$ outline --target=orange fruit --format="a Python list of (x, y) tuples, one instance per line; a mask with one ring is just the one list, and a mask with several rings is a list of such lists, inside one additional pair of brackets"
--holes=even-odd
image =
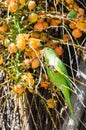
[(45, 33), (41, 33), (40, 38), (41, 40), (46, 41), (48, 40), (47, 35)]
[(86, 23), (79, 21), (78, 22), (77, 20), (76, 27), (82, 31), (86, 32)]
[[(25, 50), (24, 55), (28, 57), (32, 57), (32, 52), (33, 52), (31, 48), (25, 48)], [(33, 54), (35, 55), (35, 53)], [(35, 57), (36, 57), (37, 56), (35, 56)]]
[(30, 68), (31, 59), (27, 58), (23, 60), (22, 65), (23, 68)]
[(78, 11), (79, 7), (75, 2), (73, 5), (73, 9), (76, 11)]
[(63, 40), (68, 41), (66, 40), (70, 40), (70, 36), (68, 34), (64, 34), (63, 36)]
[(28, 9), (31, 10), (35, 8), (36, 6), (36, 2), (32, 0), (30, 0), (28, 4)]
[(43, 30), (43, 24), (41, 23), (36, 23), (34, 26), (34, 30), (40, 32), (44, 31)]
[(18, 41), (16, 45), (19, 50), (23, 51), (26, 47), (26, 43), (25, 42), (23, 43), (21, 39), (19, 42)]
[(31, 68), (34, 69), (38, 68), (40, 66), (40, 62), (39, 62), (38, 58), (37, 58), (33, 59), (33, 61), (31, 63)]
[(85, 10), (83, 8), (79, 8), (78, 10), (79, 14), (83, 16), (85, 14)]
[(6, 0), (7, 3), (10, 3), (10, 0)]
[(84, 20), (84, 16), (82, 14), (80, 17), (79, 15), (79, 19), (78, 17), (79, 21), (81, 21), (83, 22)]
[(28, 43), (29, 44), (34, 48), (36, 49), (37, 48), (40, 46), (40, 39), (33, 38), (29, 38)]
[(13, 91), (20, 95), (24, 92), (24, 88), (19, 84), (18, 84), (13, 87), (12, 88)]
[(2, 65), (4, 60), (3, 59), (3, 58), (4, 57), (0, 56), (0, 65)]
[[(35, 52), (32, 51), (31, 55), (33, 59), (38, 57), (37, 56), (35, 53)], [(41, 52), (39, 48), (37, 49), (36, 50), (37, 53), (40, 57)]]
[(12, 2), (10, 2), (9, 7), (9, 11), (12, 12), (16, 12), (18, 8), (18, 3)]
[(17, 52), (17, 48), (15, 44), (13, 43), (11, 43), (8, 47), (8, 51), (11, 53), (16, 53)]
[(48, 25), (48, 23), (46, 22), (41, 23), (43, 24), (43, 29), (47, 29)]
[(74, 1), (72, 0), (65, 0), (67, 4), (73, 4)]
[(80, 38), (82, 36), (82, 32), (77, 28), (72, 31), (72, 36), (73, 34), (74, 38)]
[(69, 24), (69, 20), (65, 19), (64, 18), (64, 23), (67, 24)]
[(51, 82), (45, 81), (41, 81), (40, 86), (41, 87), (47, 89), (50, 83)]
[(56, 5), (58, 5), (60, 1), (61, 0), (56, 0)]
[[(31, 59), (37, 58), (37, 56), (33, 50), (29, 47), (30, 48), (26, 48), (24, 54), (26, 55), (24, 56), (31, 57), (33, 58)], [(36, 51), (39, 56), (41, 52), (39, 48), (36, 48), (35, 51)]]
[(63, 52), (63, 48), (60, 46), (59, 46), (55, 48), (55, 51), (56, 53), (59, 57), (62, 56)]
[(44, 22), (44, 18), (39, 18), (37, 21), (37, 22), (42, 23)]
[(7, 24), (4, 23), (1, 27), (0, 25), (0, 32), (2, 33), (6, 32), (8, 28)]
[(32, 88), (28, 87), (28, 91), (32, 94), (36, 94), (35, 90)]
[(40, 34), (36, 32), (32, 32), (31, 35), (32, 38), (36, 38), (39, 39), (40, 38)]
[(69, 26), (71, 29), (75, 29), (76, 27), (76, 25), (74, 23), (70, 22)]
[(55, 26), (59, 26), (57, 25), (61, 24), (61, 20), (56, 19), (52, 19), (50, 25)]
[(52, 18), (50, 17), (46, 19), (49, 24), (51, 23)]
[(31, 13), (29, 16), (29, 20), (31, 23), (35, 23), (37, 21), (38, 17), (39, 16), (35, 13)]
[(13, 2), (17, 3), (19, 1), (17, 0), (6, 0), (7, 3)]

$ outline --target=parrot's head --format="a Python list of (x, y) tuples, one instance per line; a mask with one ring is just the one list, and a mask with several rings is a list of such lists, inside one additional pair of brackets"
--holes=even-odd
[(49, 63), (51, 60), (52, 62), (52, 59), (56, 56), (57, 56), (54, 50), (50, 48), (47, 47), (43, 49), (43, 54), (46, 62)]

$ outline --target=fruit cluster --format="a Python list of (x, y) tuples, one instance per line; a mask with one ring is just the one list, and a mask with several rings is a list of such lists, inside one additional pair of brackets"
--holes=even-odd
[[(85, 11), (82, 7), (81, 9), (74, 0), (56, 0), (54, 4), (54, 0), (49, 1), (43, 0), (7, 0), (3, 0), (0, 2), (1, 8), (0, 7), (1, 13), (5, 12), (3, 16), (1, 14), (0, 21), (0, 70), (2, 70), (3, 69), (6, 73), (6, 79), (9, 84), (12, 82), (14, 83), (9, 87), (19, 95), (21, 94), (28, 88), (29, 92), (34, 93), (36, 84), (37, 84), (39, 79), (40, 71), (41, 64), (40, 59), (42, 59), (42, 49), (47, 46), (54, 49), (58, 56), (60, 57), (62, 56), (64, 51), (63, 48), (63, 44), (65, 45), (69, 43), (73, 44), (71, 38), (75, 39), (76, 43), (74, 44), (78, 44), (78, 39), (82, 37), (83, 33), (85, 33), (86, 32), (86, 28)], [(50, 84), (49, 78), (47, 81), (46, 79), (44, 75), (43, 75), (39, 85), (37, 86), (46, 88), (47, 89)], [(76, 48), (80, 46), (79, 43), (76, 47)]]

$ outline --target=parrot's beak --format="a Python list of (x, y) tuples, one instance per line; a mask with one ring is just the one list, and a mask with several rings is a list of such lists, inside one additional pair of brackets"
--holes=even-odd
[(41, 51), (42, 56), (46, 55), (45, 54), (45, 50), (44, 49), (42, 50)]

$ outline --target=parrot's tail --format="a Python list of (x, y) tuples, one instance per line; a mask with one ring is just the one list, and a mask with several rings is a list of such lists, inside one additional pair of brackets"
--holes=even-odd
[(74, 112), (73, 109), (70, 99), (69, 97), (67, 100), (68, 107), (70, 111), (71, 115), (71, 117), (74, 121), (77, 127), (78, 125), (78, 121)]
[(78, 121), (74, 112), (71, 110), (71, 116), (74, 121), (76, 125), (77, 127), (78, 125)]

